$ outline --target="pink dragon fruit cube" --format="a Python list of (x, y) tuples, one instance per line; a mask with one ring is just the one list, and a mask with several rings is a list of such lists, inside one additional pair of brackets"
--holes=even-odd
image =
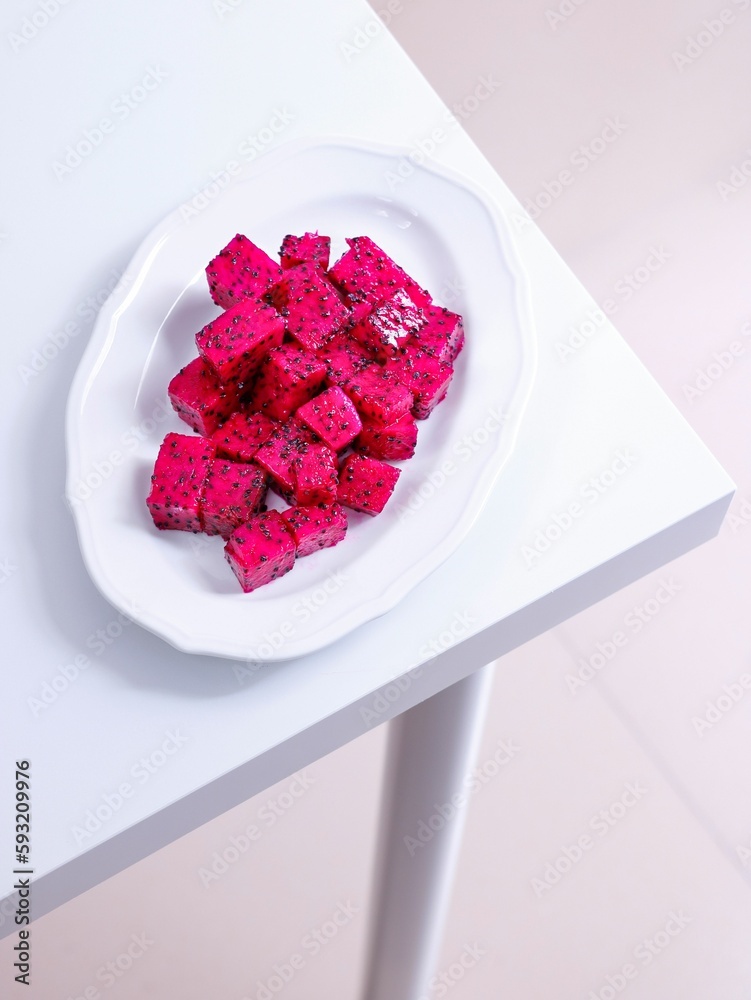
[(225, 545), (225, 555), (244, 592), (248, 593), (284, 575), (294, 567), (296, 550), (294, 538), (281, 514), (273, 510), (256, 515), (233, 531)]
[(196, 342), (200, 354), (223, 383), (246, 382), (253, 377), (269, 352), (281, 345), (284, 335), (284, 324), (282, 319), (272, 307), (264, 303), (246, 300), (225, 311), (196, 334)]
[(280, 251), (280, 260), (282, 269), (288, 269), (304, 263), (310, 263), (325, 271), (329, 267), (330, 244), (330, 237), (321, 235), (317, 233), (306, 233), (302, 236), (288, 235), (284, 237)]
[(387, 362), (412, 334), (416, 334), (426, 324), (426, 315), (422, 308), (416, 305), (404, 289), (397, 289), (352, 327), (349, 334), (360, 342), (382, 362)]
[(324, 385), (326, 374), (326, 364), (314, 354), (295, 344), (289, 343), (276, 348), (270, 352), (261, 367), (247, 403), (248, 408), (265, 414), (278, 421), (285, 421), (301, 406), (314, 396)]
[(408, 388), (414, 394), (414, 404), (411, 412), (419, 419), (426, 419), (434, 409), (445, 397), (454, 374), (453, 366), (442, 362), (435, 357), (421, 350), (404, 350), (385, 366), (386, 372)]
[(337, 497), (339, 503), (354, 510), (373, 516), (381, 512), (390, 498), (401, 471), (378, 459), (367, 457), (353, 452), (345, 460), (340, 470)]
[(345, 386), (350, 379), (361, 372), (375, 361), (375, 355), (366, 349), (362, 343), (350, 337), (348, 333), (343, 332), (337, 334), (317, 353), (326, 366), (326, 382), (328, 386)]
[(399, 288), (405, 290), (416, 305), (422, 306), (430, 304), (432, 300), (428, 292), (421, 287), (379, 247), (369, 237), (360, 236), (346, 239), (349, 249), (332, 267), (327, 274), (346, 293), (353, 308), (353, 320), (358, 321), (376, 305)]
[(415, 418), (411, 413), (407, 413), (392, 424), (386, 426), (374, 424), (369, 422), (364, 423), (362, 431), (355, 440), (354, 445), (355, 449), (371, 457), (396, 461), (406, 460), (414, 456), (417, 439), (417, 426)]
[(281, 513), (296, 541), (298, 558), (309, 555), (324, 548), (334, 546), (344, 539), (347, 529), (347, 513), (339, 504), (335, 503), (329, 507), (323, 508), (316, 506), (301, 506), (291, 507)]
[(347, 381), (344, 387), (363, 420), (378, 424), (387, 425), (391, 424), (410, 411), (414, 403), (413, 392), (389, 373), (388, 369), (375, 364), (368, 367)]
[(151, 478), (151, 489), (146, 501), (156, 527), (162, 530), (182, 530), (197, 533), (202, 530), (202, 506), (206, 483), (211, 463), (215, 457), (215, 447), (205, 438), (173, 433), (168, 433), (160, 447)]
[(197, 357), (179, 371), (168, 384), (168, 395), (173, 407), (180, 417), (194, 430), (204, 436), (210, 436), (216, 429), (239, 405), (239, 393), (236, 385), (223, 385), (202, 357)]
[(453, 363), (463, 348), (465, 339), (462, 316), (447, 309), (435, 306), (424, 308), (425, 324), (405, 340), (399, 344), (409, 350), (412, 346), (436, 357), (439, 361), (449, 364)]
[(348, 322), (350, 310), (342, 301), (334, 287), (329, 283), (318, 268), (309, 263), (305, 263), (285, 270), (282, 278), (272, 291), (272, 302), (284, 319), (288, 333), (301, 346), (312, 351), (318, 350), (339, 330)]
[(293, 457), (291, 465), (291, 476), (293, 484), (292, 498), (297, 506), (310, 506), (314, 505), (329, 506), (336, 500), (337, 482), (337, 467), (336, 454), (324, 444), (313, 443), (303, 452)]
[(236, 527), (248, 521), (254, 514), (258, 513), (266, 495), (267, 479), (265, 472), (253, 464), (234, 462), (223, 459), (215, 459), (211, 465), (206, 482), (202, 509), (203, 529), (206, 534), (228, 537)]
[(279, 426), (278, 422), (260, 413), (254, 413), (239, 409), (229, 417), (211, 436), (211, 441), (216, 445), (218, 456), (238, 462), (249, 462), (261, 446)]
[(254, 457), (254, 462), (260, 466), (271, 476), (271, 488), (281, 496), (291, 502), (295, 483), (292, 470), (292, 464), (295, 458), (305, 453), (313, 442), (313, 435), (305, 428), (293, 421), (289, 421), (274, 431), (269, 439), (259, 448)]
[(237, 234), (205, 268), (211, 296), (214, 302), (224, 309), (228, 309), (244, 299), (258, 300), (264, 297), (271, 287), (281, 276), (282, 269), (280, 265), (243, 235)]
[(355, 407), (344, 391), (339, 386), (333, 386), (320, 393), (296, 411), (295, 419), (307, 427), (331, 449), (335, 452), (341, 451), (350, 444), (362, 429), (362, 423)]

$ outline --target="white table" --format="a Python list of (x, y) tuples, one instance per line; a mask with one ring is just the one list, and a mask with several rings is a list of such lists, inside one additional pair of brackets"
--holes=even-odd
[[(347, 46), (365, 38), (373, 14), (358, 0), (294, 4), (279, 33), (277, 3), (254, 3), (221, 12), (206, 5), (161, 4), (159, 11), (139, 0), (116, 29), (118, 42), (103, 62), (93, 55), (115, 29), (107, 13), (64, 8), (4, 68), (6, 88), (24, 86), (36, 100), (35, 131), (28, 132), (22, 107), (10, 113), (6, 189), (16, 191), (2, 221), (7, 329), (16, 333), (5, 375), (10, 422), (7, 462), (19, 472), (19, 488), (2, 494), (3, 524), (17, 526), (4, 540), (2, 602), (10, 665), (2, 680), (6, 760), (32, 760), (34, 827), (34, 913), (38, 917), (367, 730), (396, 717), (390, 762), (392, 807), (384, 816), (383, 890), (374, 937), (371, 999), (418, 995), (432, 960), (461, 831), (462, 806), (413, 859), (401, 841), (449, 801), (471, 762), (492, 660), (715, 534), (733, 491), (731, 482), (606, 320), (584, 349), (562, 361), (557, 345), (586, 323), (594, 303), (534, 227), (520, 224), (514, 199), (398, 48), (382, 35), (378, 59), (360, 60)], [(392, 612), (314, 656), (262, 668), (186, 656), (120, 618), (96, 593), (82, 566), (69, 513), (61, 500), (64, 472), (61, 422), (68, 386), (91, 322), (92, 307), (153, 223), (234, 159), (244, 163), (289, 137), (339, 133), (415, 148), (437, 129), (434, 158), (482, 183), (511, 217), (534, 288), (540, 358), (537, 380), (514, 454), (484, 513), (459, 551)], [(108, 114), (115, 126), (70, 173), (52, 164)], [(2, 934), (13, 933), (10, 866), (3, 870)], [(56, 106), (42, 99), (53, 81), (64, 81), (65, 100)], [(148, 28), (164, 29), (154, 59)], [(3, 830), (11, 822), (9, 796), (1, 804)]]

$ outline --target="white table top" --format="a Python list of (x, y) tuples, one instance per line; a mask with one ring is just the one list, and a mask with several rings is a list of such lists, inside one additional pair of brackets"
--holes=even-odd
[[(33, 130), (21, 109), (10, 112), (6, 188), (17, 192), (2, 221), (7, 330), (16, 331), (4, 372), (9, 414), (8, 462), (18, 471), (19, 488), (2, 493), (5, 572), (0, 589), (9, 665), (2, 680), (6, 756), (32, 760), (34, 826), (35, 912), (38, 916), (260, 790), (715, 534), (732, 492), (732, 482), (606, 320), (585, 348), (562, 360), (558, 346), (587, 321), (593, 301), (534, 226), (515, 225), (519, 248), (532, 281), (539, 342), (538, 375), (518, 443), (489, 504), (461, 549), (392, 612), (314, 656), (260, 668), (180, 654), (133, 624), (120, 631), (118, 614), (98, 594), (83, 568), (70, 515), (62, 500), (64, 467), (62, 420), (68, 387), (91, 325), (89, 297), (108, 287), (148, 228), (192, 193), (196, 175), (206, 179), (261, 138), (275, 114), (294, 119), (267, 145), (305, 135), (344, 134), (410, 147), (446, 122), (444, 106), (392, 41), (379, 42), (380, 60), (360, 62), (331, 38), (349, 39), (371, 15), (360, 0), (332, 0), (325, 11), (298, 1), (281, 38), (273, 2), (239, 8), (225, 18), (252, 18), (255, 31), (238, 34), (237, 52), (225, 21), (209, 8), (190, 17), (193, 33), (201, 27), (222, 58), (212, 65), (195, 61), (181, 31), (161, 40), (159, 65), (134, 64), (127, 38), (148, 22), (169, 33), (177, 3), (153, 8), (133, 2), (102, 70), (94, 37), (84, 51), (74, 39), (81, 26), (71, 8), (46, 26), (6, 75), (5, 85), (39, 86)], [(434, 158), (482, 183), (509, 216), (519, 212), (515, 199), (457, 125), (446, 125)], [(52, 162), (150, 72), (161, 83), (127, 114), (115, 112), (115, 130), (71, 173), (56, 178)], [(83, 61), (60, 107), (43, 100), (40, 62), (67, 59), (67, 36)], [(539, 558), (529, 554), (538, 530), (544, 531), (576, 501), (577, 515)], [(35, 354), (70, 320), (76, 334), (46, 359)], [(86, 72), (94, 67), (109, 89), (87, 88)], [(1, 802), (2, 825), (10, 824), (10, 802)], [(99, 828), (87, 817), (105, 803)], [(6, 865), (3, 898), (13, 883)], [(54, 49), (45, 43), (52, 32), (60, 33)]]

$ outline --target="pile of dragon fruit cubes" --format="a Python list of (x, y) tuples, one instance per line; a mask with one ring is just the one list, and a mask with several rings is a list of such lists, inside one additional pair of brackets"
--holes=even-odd
[[(415, 452), (418, 426), (446, 396), (464, 340), (462, 317), (434, 303), (432, 297), (367, 236), (346, 239), (349, 249), (329, 268), (330, 238), (316, 233), (284, 237), (278, 263), (243, 235), (236, 235), (206, 268), (211, 298), (224, 311), (195, 335), (199, 355), (174, 376), (167, 389), (175, 411), (198, 435), (168, 433), (155, 462), (147, 503), (156, 527), (222, 536), (226, 557), (244, 592), (250, 592), (292, 570), (296, 560), (345, 539), (348, 509), (375, 516), (385, 509), (401, 472), (392, 463), (409, 459)], [(266, 509), (268, 488), (290, 505), (285, 510)]]

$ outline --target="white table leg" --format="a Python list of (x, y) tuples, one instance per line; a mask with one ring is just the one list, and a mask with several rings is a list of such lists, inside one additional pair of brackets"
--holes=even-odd
[(492, 663), (394, 719), (390, 727), (380, 841), (375, 873), (375, 898), (365, 992), (365, 1000), (420, 1000), (428, 995), (428, 983), (435, 970), (466, 814), (468, 797), (464, 778), (475, 763), (493, 672)]

